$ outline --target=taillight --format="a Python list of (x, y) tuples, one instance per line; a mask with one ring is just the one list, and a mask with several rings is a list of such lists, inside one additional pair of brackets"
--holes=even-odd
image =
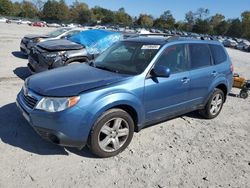
[(232, 73), (233, 71), (234, 73), (234, 67), (232, 63), (230, 67)]

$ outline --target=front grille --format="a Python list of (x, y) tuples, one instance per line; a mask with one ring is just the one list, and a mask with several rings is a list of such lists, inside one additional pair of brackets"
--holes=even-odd
[(35, 130), (43, 139), (50, 140), (49, 137), (49, 133), (41, 129), (37, 128), (35, 128)]
[(30, 54), (29, 54), (32, 58), (34, 61), (39, 62), (38, 60), (39, 60), (38, 56), (38, 52), (34, 49), (36, 48), (34, 48), (30, 50)]
[(22, 96), (23, 100), (28, 107), (32, 109), (35, 107), (38, 101), (38, 100), (33, 97), (29, 96), (30, 95), (25, 95), (23, 91), (22, 94)]

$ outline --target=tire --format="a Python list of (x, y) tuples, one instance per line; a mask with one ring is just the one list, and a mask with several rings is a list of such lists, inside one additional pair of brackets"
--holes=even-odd
[(225, 96), (222, 90), (215, 88), (213, 93), (210, 97), (204, 109), (200, 111), (200, 113), (204, 118), (208, 119), (212, 119), (218, 116), (221, 111), (222, 107), (225, 100)]
[(240, 98), (246, 99), (247, 97), (248, 99), (248, 92), (243, 90), (241, 90), (240, 93)]
[[(111, 157), (116, 155), (124, 150), (130, 143), (132, 139), (134, 131), (134, 122), (130, 115), (126, 112), (124, 110), (118, 109), (112, 109), (107, 111), (102, 115), (98, 119), (95, 123), (91, 132), (89, 140), (89, 147), (92, 152), (99, 157), (105, 158), (106, 157)], [(114, 126), (117, 125), (116, 127)]]

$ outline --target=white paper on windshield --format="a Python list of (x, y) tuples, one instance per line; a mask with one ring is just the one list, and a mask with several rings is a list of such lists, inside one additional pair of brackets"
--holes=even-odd
[(143, 49), (156, 49), (156, 50), (160, 48), (160, 45), (144, 45), (140, 48)]

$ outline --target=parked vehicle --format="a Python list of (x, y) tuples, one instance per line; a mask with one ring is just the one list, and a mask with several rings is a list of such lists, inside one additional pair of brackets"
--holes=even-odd
[(28, 67), (32, 73), (40, 72), (59, 67), (63, 66), (68, 65), (74, 62), (88, 62), (94, 58), (110, 46), (115, 42), (122, 39), (122, 34), (115, 32), (108, 31), (102, 30), (86, 30), (88, 31), (83, 31), (71, 37), (67, 40), (60, 39), (56, 40), (52, 40), (38, 43), (29, 54), (29, 60)]
[(47, 25), (43, 22), (33, 22), (31, 25), (31, 26), (44, 27)]
[(230, 47), (235, 48), (236, 47), (238, 43), (235, 41), (231, 39), (228, 39), (223, 41), (223, 45), (226, 47)]
[(248, 46), (245, 50), (246, 52), (250, 52), (250, 46)]
[(19, 19), (18, 24), (26, 24), (30, 25), (32, 22), (27, 20), (20, 20)]
[(57, 28), (62, 26), (56, 23), (47, 23), (47, 27), (56, 27)]
[(17, 97), (17, 104), (23, 115), (31, 125), (42, 137), (59, 145), (81, 148), (88, 144), (93, 153), (100, 157), (108, 157), (116, 155), (128, 146), (133, 136), (134, 130), (139, 130), (148, 125), (192, 111), (197, 110), (207, 119), (215, 118), (220, 112), (226, 99), (227, 94), (231, 90), (233, 78), (232, 71), (232, 64), (226, 51), (219, 42), (211, 41), (186, 40), (175, 38), (159, 38), (145, 37), (143, 38), (132, 38), (116, 43), (96, 58), (95, 62), (88, 64), (77, 64), (48, 71), (29, 77)]
[(7, 21), (8, 20), (4, 17), (0, 17), (0, 23), (6, 23)]
[(9, 19), (5, 22), (8, 23), (13, 23), (20, 24), (21, 20), (19, 19)]
[(235, 48), (239, 50), (245, 50), (250, 46), (250, 42), (246, 40), (241, 40), (243, 41), (239, 42)]
[(44, 35), (25, 35), (20, 44), (20, 50), (26, 55), (28, 55), (29, 54), (31, 49), (39, 42), (51, 40), (58, 39), (66, 39), (74, 35), (75, 35), (84, 30), (85, 29), (79, 28), (61, 28)]

